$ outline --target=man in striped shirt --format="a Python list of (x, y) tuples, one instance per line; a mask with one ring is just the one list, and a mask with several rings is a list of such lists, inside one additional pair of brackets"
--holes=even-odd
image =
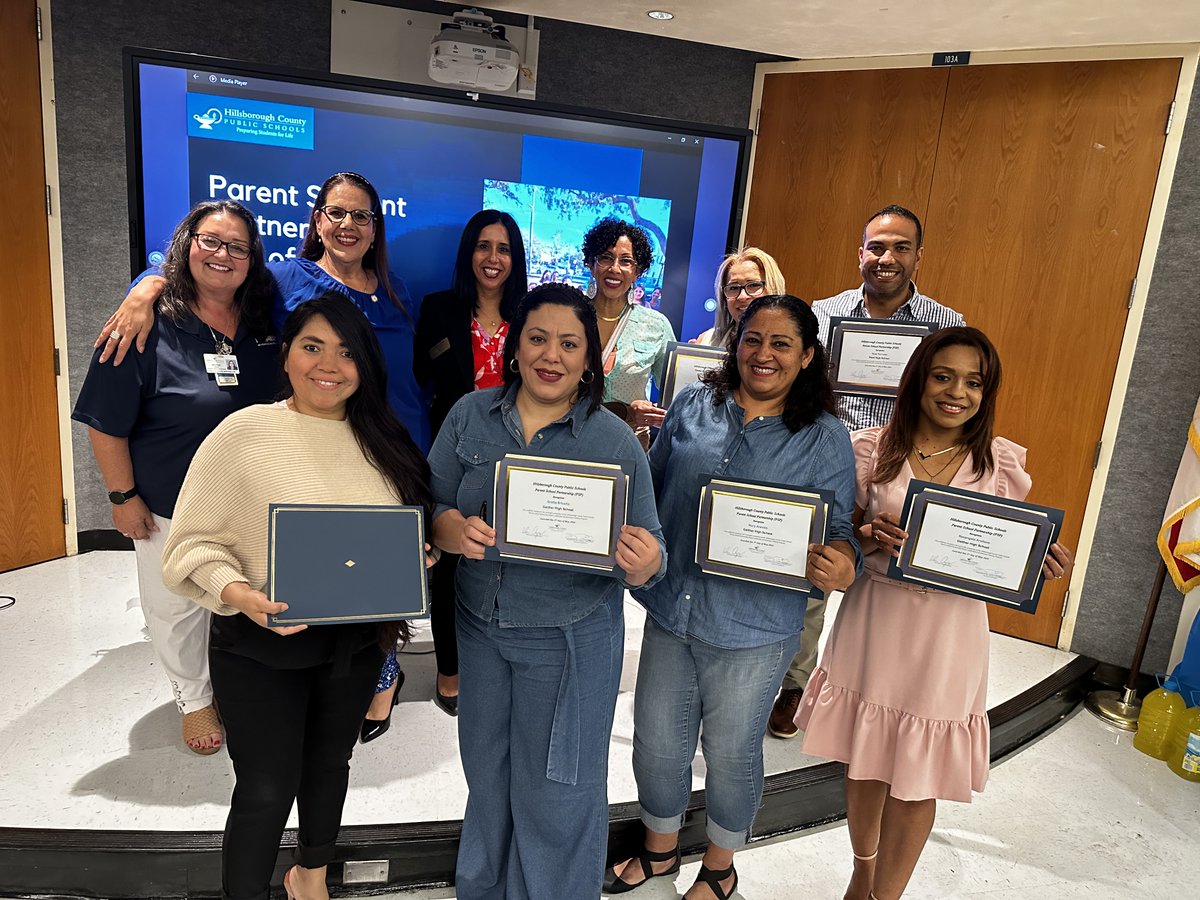
[[(866, 318), (934, 322), (940, 327), (963, 326), (965, 321), (959, 313), (919, 293), (913, 279), (923, 256), (923, 231), (919, 218), (911, 211), (899, 205), (889, 205), (870, 217), (865, 227), (858, 257), (863, 283), (858, 287), (811, 304), (818, 321), (820, 342), (828, 349), (830, 342), (830, 320), (834, 317)], [(809, 598), (800, 648), (789, 668), (769, 719), (768, 731), (779, 738), (793, 738), (799, 732), (793, 721), (804, 687), (816, 664), (818, 642), (824, 623), (825, 601)], [(890, 398), (838, 395), (836, 415), (850, 431), (887, 424), (891, 417), (895, 402)]]

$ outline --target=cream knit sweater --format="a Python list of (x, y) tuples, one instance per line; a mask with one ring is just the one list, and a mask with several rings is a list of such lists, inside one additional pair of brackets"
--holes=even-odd
[(168, 588), (221, 615), (234, 615), (239, 611), (220, 600), (221, 591), (229, 584), (240, 580), (261, 591), (267, 580), (268, 505), (272, 503), (322, 503), (390, 505), (400, 503), (384, 477), (366, 460), (347, 422), (322, 419), (295, 412), (282, 403), (249, 407), (231, 414), (204, 440), (190, 465), (180, 493), (163, 554), (163, 582)]

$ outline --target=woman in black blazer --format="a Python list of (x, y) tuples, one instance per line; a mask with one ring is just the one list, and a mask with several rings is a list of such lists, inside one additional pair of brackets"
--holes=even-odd
[[(492, 208), (475, 213), (464, 228), (457, 251), (452, 289), (426, 295), (422, 301), (414, 348), (414, 371), (418, 384), (432, 392), (431, 413), (432, 432), (435, 439), (450, 409), (458, 399), (474, 390), (497, 386), (503, 382), (503, 354), (508, 325), (528, 287), (525, 250), (520, 230), (511, 215)], [(459, 557), (445, 553), (432, 571), (431, 625), (437, 662), (435, 701), (448, 715), (457, 715), (458, 663), (454, 616), (454, 572)]]

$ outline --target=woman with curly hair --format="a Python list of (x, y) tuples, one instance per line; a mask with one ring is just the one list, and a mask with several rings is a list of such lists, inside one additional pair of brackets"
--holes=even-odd
[(649, 383), (652, 378), (660, 391), (665, 368), (667, 344), (676, 339), (671, 323), (663, 314), (634, 302), (632, 298), (634, 282), (651, 266), (654, 252), (644, 229), (616, 218), (604, 218), (585, 234), (582, 247), (584, 261), (592, 276), (588, 292), (596, 311), (604, 370), (604, 399), (609, 408), (623, 416), (638, 435), (644, 446), (649, 446), (649, 428), (661, 426), (665, 411), (650, 401)]
[(604, 887), (608, 893), (625, 893), (657, 876), (672, 875), (680, 868), (678, 834), (691, 793), (693, 759), (703, 730), (708, 845), (698, 879), (685, 896), (691, 900), (726, 900), (737, 888), (733, 854), (747, 842), (763, 790), (763, 740), (770, 707), (798, 645), (806, 608), (805, 595), (785, 588), (704, 573), (694, 564), (701, 482), (706, 475), (833, 491), (834, 499), (828, 513), (828, 543), (809, 547), (806, 577), (820, 593), (847, 588), (862, 561), (851, 524), (855, 465), (848, 432), (831, 413), (834, 404), (814, 315), (804, 301), (788, 295), (759, 297), (742, 316), (726, 363), (677, 394), (648, 458), (668, 549), (666, 577), (633, 593), (647, 611), (635, 696), (633, 764), (645, 833), (644, 850), (635, 858), (608, 869)]

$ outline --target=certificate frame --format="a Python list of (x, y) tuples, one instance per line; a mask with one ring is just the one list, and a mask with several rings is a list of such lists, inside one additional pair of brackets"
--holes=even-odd
[(714, 496), (720, 495), (744, 500), (750, 503), (787, 504), (811, 508), (812, 516), (809, 539), (803, 543), (826, 543), (829, 511), (834, 501), (834, 494), (831, 490), (800, 488), (787, 485), (747, 480), (737, 480), (713, 476), (702, 482), (697, 520), (694, 564), (705, 574), (776, 586), (811, 596), (823, 596), (823, 592), (800, 573), (731, 563), (725, 559), (714, 558), (712, 530)]
[[(1050, 546), (1062, 528), (1064, 511), (1053, 508), (915, 479), (910, 482), (901, 517), (901, 527), (910, 534), (901, 547), (900, 556), (890, 558), (888, 576), (899, 581), (953, 593), (1029, 614), (1035, 614), (1044, 582), (1043, 563)], [(1005, 522), (1034, 526), (1018, 588), (1012, 589), (983, 580), (967, 578), (913, 563), (913, 558), (920, 548), (925, 522), (931, 505), (983, 516)]]
[(689, 376), (698, 368), (697, 363), (711, 360), (711, 365), (705, 368), (717, 368), (726, 358), (728, 351), (721, 347), (672, 341), (667, 343), (667, 354), (660, 400), (660, 406), (667, 409), (675, 396), (681, 388), (697, 380)]
[(921, 339), (941, 327), (938, 323), (930, 321), (903, 321), (850, 317), (830, 317), (829, 370), (831, 383), (835, 393), (846, 395), (893, 398), (897, 395), (898, 385), (865, 376), (861, 378), (842, 377), (840, 370), (847, 337), (851, 335), (865, 335), (907, 337)]
[[(606, 462), (571, 460), (531, 455), (507, 454), (495, 464), (492, 524), (496, 531), (495, 545), (485, 549), (484, 559), (545, 566), (607, 576), (625, 580), (626, 574), (616, 562), (616, 546), (621, 526), (626, 524), (633, 471), (632, 462)], [(542, 545), (509, 533), (509, 492), (510, 476), (513, 471), (576, 478), (601, 479), (611, 482), (613, 502), (610, 519), (606, 553)]]
[[(275, 626), (341, 624), (406, 620), (425, 617), (429, 615), (429, 589), (427, 575), (425, 513), (421, 507), (406, 505), (326, 504), (295, 504), (273, 503), (268, 506), (268, 576), (264, 592), (272, 602), (288, 602), (290, 608), (282, 613), (268, 615), (269, 624)], [(355, 596), (362, 579), (370, 570), (362, 566), (363, 559), (350, 550), (345, 561), (335, 558), (338, 549), (323, 538), (315, 541), (296, 529), (298, 516), (310, 517), (312, 521), (304, 524), (316, 533), (327, 535), (331, 530), (323, 525), (312, 526), (318, 517), (328, 519), (332, 515), (345, 524), (345, 516), (363, 519), (369, 533), (381, 535), (383, 546), (362, 547), (377, 571), (382, 565), (394, 578), (396, 566), (402, 567), (407, 578), (420, 573), (413, 591), (398, 590), (393, 580), (377, 587), (399, 601), (391, 605), (377, 603), (371, 611), (341, 613), (329, 615), (310, 614), (313, 604), (304, 594), (307, 589), (322, 590), (307, 579), (281, 578), (281, 568), (287, 565), (287, 557), (294, 553), (302, 555), (307, 564), (324, 554), (333, 566), (344, 566), (347, 572), (339, 572), (337, 590), (340, 596)], [(385, 537), (399, 527), (414, 537), (410, 548), (398, 547)], [(393, 517), (393, 521), (380, 528), (376, 517)], [(315, 555), (309, 548), (315, 543), (321, 551)], [(410, 602), (415, 597), (420, 602), (414, 607)], [(287, 536), (281, 539), (281, 532), (287, 529)]]

